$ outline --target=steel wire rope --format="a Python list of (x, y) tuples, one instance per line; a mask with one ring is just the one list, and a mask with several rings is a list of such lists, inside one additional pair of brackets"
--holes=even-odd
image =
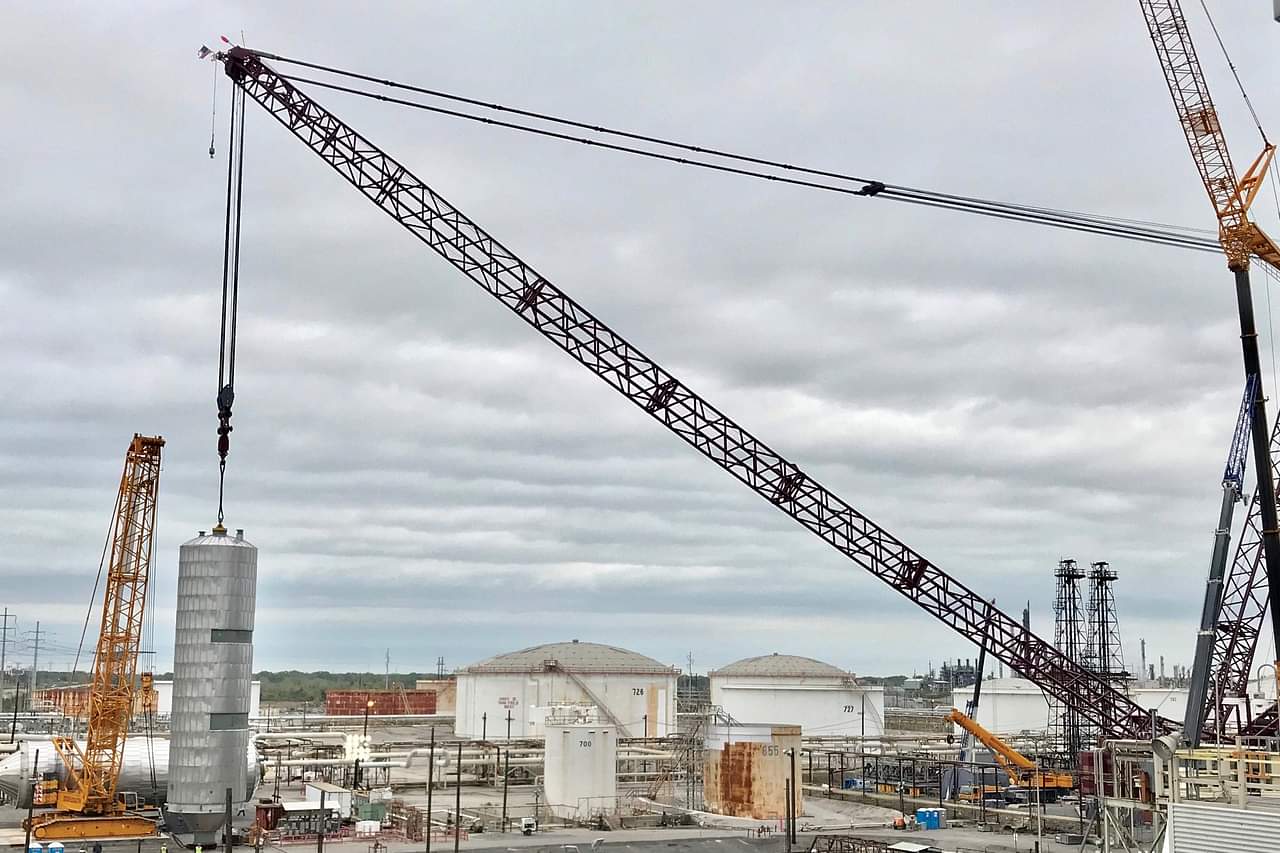
[[(1267, 284), (1266, 291), (1267, 297), (1269, 342), (1271, 350), (1273, 394), (1280, 396), (1280, 379), (1277, 375), (1277, 363), (1272, 311), (1271, 290), (1280, 279), (1280, 271), (1275, 270), (1270, 264), (1260, 261), (1256, 263), (1272, 281)], [(1280, 219), (1280, 192), (1277, 188), (1277, 167), (1273, 158), (1268, 170), (1270, 184), (1277, 213), (1277, 218)]]
[[(524, 109), (382, 78), (262, 51), (249, 51), (260, 57), (385, 86), (488, 109), (613, 136), (779, 169), (864, 184), (873, 183), (870, 179), (828, 169), (810, 167), (703, 146), (566, 118), (561, 116)], [(1058, 215), (1081, 220), (1139, 225), (1206, 234), (1217, 233), (1208, 229), (1173, 225), (1145, 220), (1081, 213), (1062, 209), (988, 200), (975, 197), (927, 191), (902, 185), (884, 184), (886, 189), (909, 192), (925, 192), (939, 199), (1001, 205), (1007, 209)]]
[(855, 196), (878, 196), (905, 203), (961, 211), (994, 218), (1039, 224), (1057, 228), (1192, 250), (1216, 253), (1222, 250), (1217, 240), (1115, 223), (1082, 215), (1076, 218), (1051, 212), (1047, 209), (1029, 208), (997, 202), (909, 189), (892, 189), (886, 184), (873, 180), (859, 189), (730, 166), (586, 138), (390, 96), (299, 75), (279, 74), (282, 79), (470, 121), (664, 161), (779, 183)]
[(224, 229), (224, 251), (217, 401), (219, 409), (219, 474), (217, 520), (220, 526), (224, 519), (224, 498), (226, 455), (229, 442), (231, 409), (234, 397), (235, 356), (236, 352), (243, 176), (244, 128), (245, 120), (243, 87), (233, 87), (232, 95), (228, 153), (227, 194)]
[(1200, 0), (1200, 4), (1204, 12), (1223, 55), (1230, 69), (1244, 102), (1251, 114), (1256, 128), (1259, 132), (1264, 145), (1270, 145), (1258, 115), (1246, 91), (1233, 60), (1232, 60), (1205, 1)]
[(91, 619), (98, 590), (102, 579), (107, 553), (111, 543), (116, 520), (116, 513), (113, 512), (104, 541), (94, 585), (87, 608), (79, 643), (76, 649), (72, 668), (74, 672), (78, 667), (79, 660), (83, 651), (84, 643), (87, 636), (87, 629)]

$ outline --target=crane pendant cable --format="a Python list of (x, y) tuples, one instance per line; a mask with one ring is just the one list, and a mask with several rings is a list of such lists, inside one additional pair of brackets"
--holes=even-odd
[(244, 121), (244, 91), (232, 86), (232, 96), (228, 152), (227, 187), (222, 278), (218, 386), (217, 392), (219, 477), (217, 520), (220, 529), (224, 518), (224, 495), (226, 460), (229, 450), (229, 436), (233, 429), (230, 423), (234, 398), (234, 389), (240, 249), (240, 233), (243, 179)]

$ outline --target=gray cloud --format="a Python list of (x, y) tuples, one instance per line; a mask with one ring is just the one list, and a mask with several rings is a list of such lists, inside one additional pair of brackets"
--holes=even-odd
[[(343, 4), (14, 11), (0, 42), (0, 108), (18, 131), (5, 134), (6, 202), (0, 210), (1, 493), (8, 523), (0, 573), (23, 630), (41, 618), (66, 645), (78, 632), (127, 439), (134, 430), (166, 434), (154, 632), (162, 668), (167, 665), (178, 544), (213, 521), (214, 392), (227, 84), (219, 84), (218, 160), (206, 157), (212, 69), (192, 58), (198, 44), (244, 29), (251, 45), (481, 97), (935, 189), (1197, 225), (1210, 223), (1137, 10), (1102, 2), (1079, 7), (809, 5), (802, 9), (714, 3), (683, 9), (560, 2), (540, 5), (402, 4), (358, 12)], [(1051, 632), (1052, 569), (1059, 556), (1111, 560), (1122, 574), (1119, 598), (1127, 645), (1187, 661), (1241, 373), (1231, 287), (1221, 259), (699, 173), (315, 93), (580, 301), (805, 470), (972, 586), (1016, 612), (1030, 598), (1038, 631)], [(680, 664), (691, 649), (698, 669), (773, 649), (811, 654), (866, 672), (904, 671), (974, 651), (633, 410), (371, 207), (253, 106), (249, 112), (239, 396), (229, 475), (229, 519), (262, 548), (259, 665), (376, 669), (387, 646), (400, 669), (430, 669), (564, 636), (617, 642)], [(1218, 21), (1254, 92), (1276, 88), (1265, 26), (1242, 11)], [(1254, 144), (1223, 68), (1205, 55), (1239, 158)]]

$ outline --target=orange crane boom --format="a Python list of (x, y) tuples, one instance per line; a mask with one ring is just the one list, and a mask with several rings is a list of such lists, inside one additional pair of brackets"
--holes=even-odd
[(1264, 147), (1241, 179), (1237, 179), (1216, 108), (1210, 96), (1202, 69), (1178, 0), (1140, 0), (1140, 4), (1185, 136), (1202, 181), (1217, 215), (1220, 240), (1232, 271), (1247, 267), (1253, 255), (1280, 270), (1280, 249), (1249, 217), (1249, 211), (1275, 154), (1275, 146), (1263, 137)]
[(71, 737), (54, 737), (53, 742), (66, 770), (64, 785), (58, 794), (56, 810), (33, 819), (33, 835), (39, 839), (58, 839), (149, 835), (155, 832), (154, 822), (128, 813), (117, 795), (124, 745), (134, 707), (139, 652), (152, 555), (163, 438), (135, 435), (127, 452), (114, 512), (101, 624), (95, 654), (89, 702), (87, 738), (83, 747)]
[(1023, 755), (963, 712), (953, 708), (945, 718), (948, 722), (957, 724), (976, 738), (991, 751), (995, 760), (1013, 782), (1044, 790), (1068, 791), (1075, 787), (1074, 777), (1068, 773), (1041, 771), (1037, 763)]

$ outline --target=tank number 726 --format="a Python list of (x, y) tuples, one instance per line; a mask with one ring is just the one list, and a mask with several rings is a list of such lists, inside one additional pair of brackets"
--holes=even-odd
[(644, 688), (633, 688), (632, 690), (633, 696), (644, 696)]

